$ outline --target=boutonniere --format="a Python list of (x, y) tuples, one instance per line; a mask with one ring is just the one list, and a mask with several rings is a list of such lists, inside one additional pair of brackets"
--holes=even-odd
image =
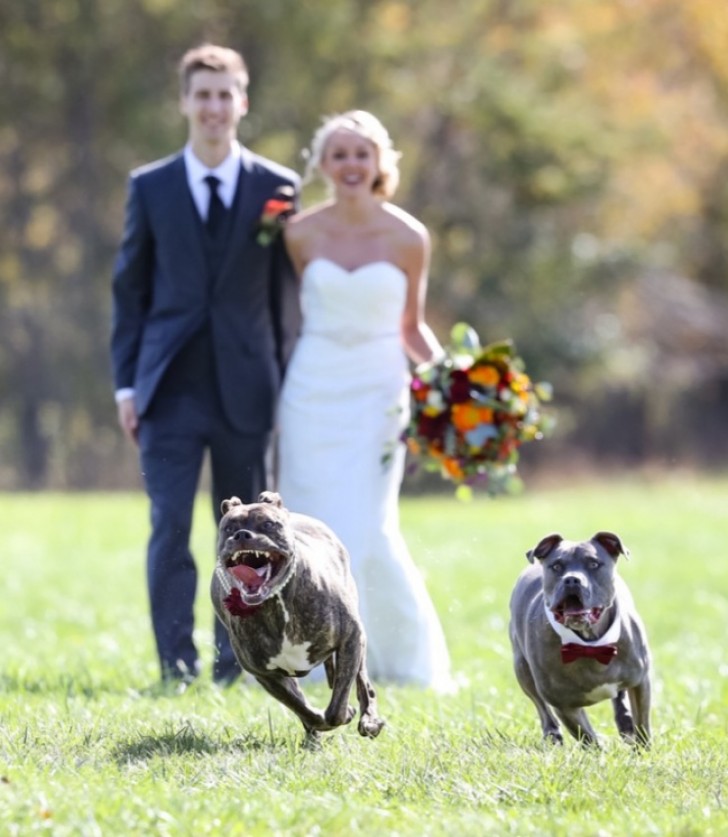
[(264, 204), (263, 211), (258, 224), (256, 240), (262, 246), (269, 246), (280, 233), (287, 219), (295, 210), (294, 197), (295, 193), (292, 186), (284, 186), (277, 189), (274, 197), (268, 199)]

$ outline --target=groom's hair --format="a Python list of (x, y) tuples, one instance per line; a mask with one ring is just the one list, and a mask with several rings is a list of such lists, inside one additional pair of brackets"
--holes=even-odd
[(182, 95), (186, 95), (189, 90), (191, 77), (195, 73), (202, 70), (207, 70), (215, 72), (228, 72), (235, 77), (237, 83), (242, 93), (246, 92), (249, 80), (248, 70), (242, 55), (233, 49), (206, 43), (187, 51), (183, 56), (179, 65), (179, 76)]

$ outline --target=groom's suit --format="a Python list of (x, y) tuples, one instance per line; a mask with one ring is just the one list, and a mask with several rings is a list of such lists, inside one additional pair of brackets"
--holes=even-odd
[[(198, 673), (198, 655), (192, 638), (196, 569), (189, 545), (193, 505), (205, 449), (210, 452), (214, 514), (218, 521), (221, 500), (236, 494), (249, 503), (266, 485), (265, 460), (283, 371), (298, 332), (299, 316), (297, 283), (280, 238), (265, 247), (255, 238), (264, 205), (282, 187), (300, 187), (297, 174), (243, 149), (236, 193), (221, 230), (211, 237), (190, 194), (184, 157), (181, 153), (131, 173), (124, 234), (113, 276), (113, 319), (111, 349), (116, 390), (133, 389), (139, 424), (138, 436), (143, 474), (151, 503), (152, 532), (148, 550), (148, 579), (153, 625), (163, 676), (175, 677)], [(216, 679), (232, 677), (235, 666), (224, 628), (216, 623)]]

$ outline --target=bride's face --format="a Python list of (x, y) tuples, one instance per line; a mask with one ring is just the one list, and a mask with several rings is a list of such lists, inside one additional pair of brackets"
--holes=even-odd
[(349, 130), (340, 129), (333, 132), (326, 142), (320, 165), (321, 172), (330, 181), (337, 196), (351, 195), (361, 192), (371, 195), (373, 186), (379, 175), (378, 156), (376, 146), (370, 141)]

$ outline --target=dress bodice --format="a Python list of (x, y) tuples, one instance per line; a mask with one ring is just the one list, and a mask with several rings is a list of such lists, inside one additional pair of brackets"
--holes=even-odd
[(309, 262), (302, 274), (301, 303), (304, 325), (302, 333), (327, 337), (338, 342), (349, 343), (399, 335), (401, 318), (406, 298), (407, 282), (405, 275), (399, 267), (388, 261), (373, 261), (350, 271), (328, 258), (318, 257)]

